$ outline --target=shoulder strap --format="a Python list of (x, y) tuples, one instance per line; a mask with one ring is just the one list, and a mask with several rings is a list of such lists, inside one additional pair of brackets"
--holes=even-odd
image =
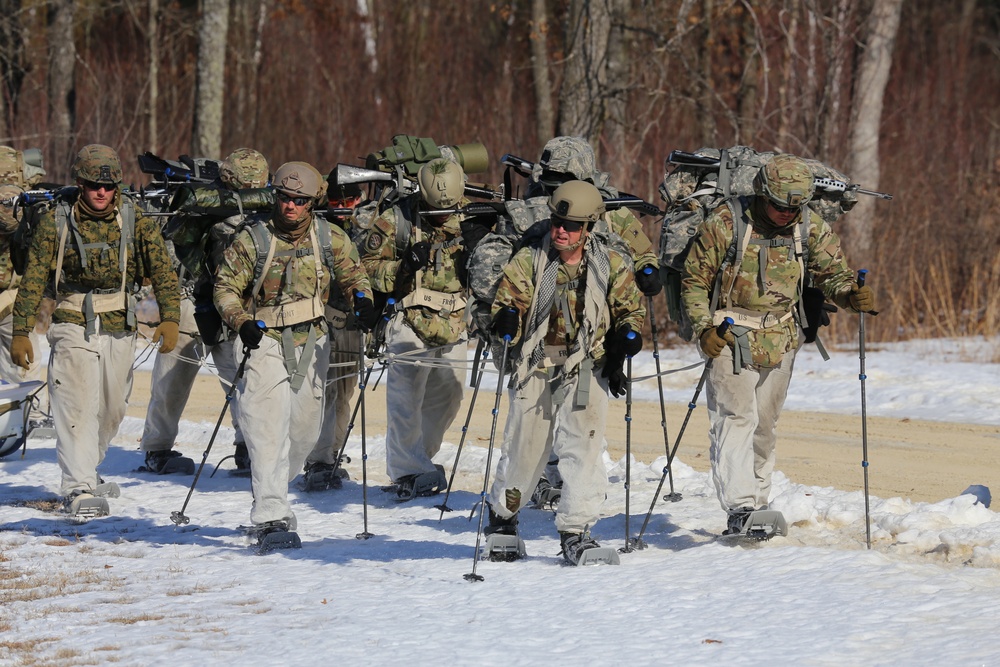
[(329, 271), (332, 280), (334, 273), (335, 260), (332, 248), (332, 235), (329, 222), (322, 218), (314, 215), (314, 224), (317, 230), (317, 236), (319, 244), (321, 248), (322, 260)]
[(414, 219), (416, 216), (416, 199), (402, 201), (396, 208), (399, 214), (396, 217), (396, 229), (395, 240), (397, 255), (401, 254), (408, 248), (414, 225)]
[(252, 303), (255, 299), (262, 286), (265, 272), (274, 256), (275, 246), (273, 235), (262, 220), (257, 220), (246, 226), (250, 234), (255, 247), (256, 261), (254, 269), (254, 284), (250, 296)]

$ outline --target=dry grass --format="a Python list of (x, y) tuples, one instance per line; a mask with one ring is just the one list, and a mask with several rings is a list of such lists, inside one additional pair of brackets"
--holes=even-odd
[(143, 614), (124, 616), (116, 616), (105, 619), (107, 622), (128, 625), (150, 621), (158, 621), (164, 619), (165, 616), (158, 614), (143, 613)]

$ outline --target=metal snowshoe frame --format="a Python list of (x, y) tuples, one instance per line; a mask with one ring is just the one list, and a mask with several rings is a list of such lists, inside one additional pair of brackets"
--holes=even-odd
[(29, 407), (35, 399), (36, 394), (47, 384), (41, 381), (34, 380), (26, 382), (0, 385), (0, 458), (6, 457), (21, 448), (23, 457), (28, 437), (32, 431), (29, 427)]

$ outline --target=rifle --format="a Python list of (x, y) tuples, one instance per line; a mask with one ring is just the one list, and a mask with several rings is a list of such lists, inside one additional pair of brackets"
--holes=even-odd
[(173, 183), (211, 183), (219, 177), (219, 162), (202, 158), (194, 159), (186, 155), (181, 155), (179, 161), (166, 160), (148, 151), (137, 156), (141, 172), (152, 175), (154, 181), (160, 181), (166, 184)]
[[(814, 182), (817, 189), (827, 192), (852, 192), (875, 197), (885, 200), (891, 200), (894, 195), (861, 188), (859, 184), (853, 184), (830, 178), (815, 178)], [(715, 168), (719, 168), (722, 161), (718, 158), (677, 150), (672, 150), (667, 159), (667, 163), (683, 166), (689, 166)]]
[[(405, 175), (405, 171), (398, 167), (392, 172), (370, 169), (347, 164), (339, 163), (336, 168), (336, 183), (340, 185), (370, 183), (389, 183), (394, 185), (399, 197), (402, 198), (419, 192), (419, 184)], [(501, 200), (504, 195), (504, 189), (497, 190), (484, 186), (466, 183), (464, 193), (469, 196), (494, 200)]]

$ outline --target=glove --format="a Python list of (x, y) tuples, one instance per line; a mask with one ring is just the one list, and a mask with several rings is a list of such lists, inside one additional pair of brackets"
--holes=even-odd
[(495, 218), (473, 218), (460, 223), (463, 245), (467, 253), (471, 252), (485, 236), (491, 232)]
[(179, 327), (177, 322), (167, 321), (163, 321), (155, 328), (152, 338), (153, 344), (160, 343), (159, 354), (165, 354), (170, 352), (176, 347), (179, 336)]
[(355, 294), (354, 305), (354, 311), (357, 327), (364, 332), (368, 332), (372, 330), (377, 323), (380, 314), (375, 307), (373, 300), (365, 296), (363, 292), (359, 292)]
[(30, 370), (30, 366), (34, 361), (34, 355), (33, 346), (29, 337), (25, 335), (15, 335), (12, 339), (10, 347), (11, 356), (14, 364), (26, 370)]
[(715, 327), (709, 327), (700, 335), (700, 345), (703, 352), (710, 358), (717, 358), (728, 343), (735, 344), (735, 337), (731, 332), (727, 331), (724, 337), (719, 335)]
[(620, 359), (627, 357), (632, 357), (642, 350), (642, 339), (640, 333), (634, 332), (628, 325), (623, 325), (612, 334), (605, 337), (605, 349), (610, 356)]
[(851, 307), (858, 312), (871, 312), (875, 310), (874, 291), (867, 285), (861, 286), (857, 283), (853, 283), (849, 297)]
[(504, 307), (494, 316), (492, 331), (501, 340), (508, 337), (512, 339), (516, 336), (520, 322), (520, 314), (514, 307)]
[(430, 254), (431, 244), (426, 241), (422, 241), (411, 246), (404, 255), (403, 260), (405, 266), (410, 273), (414, 273), (428, 265), (430, 261)]
[(836, 306), (825, 301), (825, 297), (822, 291), (813, 287), (806, 287), (801, 295), (806, 318), (809, 326), (803, 329), (805, 343), (815, 342), (820, 326), (830, 326), (830, 313), (839, 311)]
[(252, 350), (258, 349), (264, 334), (264, 330), (255, 320), (248, 320), (241, 325), (239, 331), (239, 336), (245, 347)]
[(659, 277), (659, 273), (653, 266), (648, 266), (635, 272), (635, 277), (636, 283), (639, 289), (645, 296), (650, 297), (659, 294), (662, 289), (662, 284)]
[(602, 371), (602, 376), (607, 378), (609, 390), (612, 395), (617, 398), (625, 395), (629, 381), (622, 367), (620, 362), (612, 364), (611, 360), (607, 360)]

